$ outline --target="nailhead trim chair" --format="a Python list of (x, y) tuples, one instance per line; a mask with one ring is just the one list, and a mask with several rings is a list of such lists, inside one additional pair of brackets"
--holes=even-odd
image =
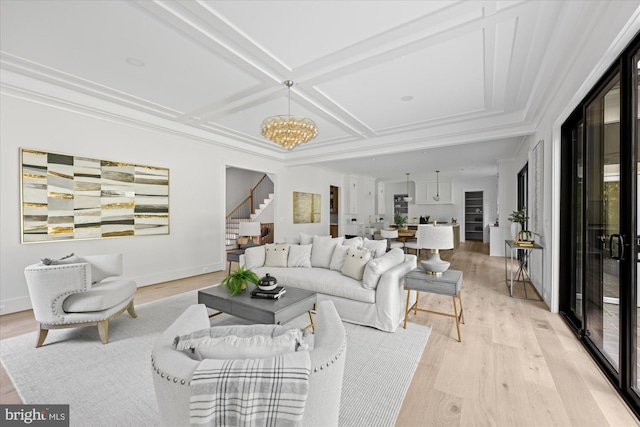
[(137, 317), (134, 307), (133, 299), (137, 286), (134, 280), (113, 277), (122, 275), (122, 254), (77, 257), (70, 261), (82, 261), (49, 265), (41, 263), (31, 265), (25, 268), (25, 275), (36, 321), (39, 323), (39, 332), (36, 347), (42, 346), (50, 329), (55, 329), (97, 325), (100, 338), (105, 345), (108, 341), (108, 333), (109, 321), (127, 310), (133, 318)]
[[(345, 361), (347, 347), (344, 327), (332, 301), (323, 301), (318, 304), (317, 314), (314, 318), (315, 327), (314, 346), (310, 352), (311, 364), (311, 373), (309, 379), (309, 389), (302, 424), (306, 427), (323, 426), (337, 426), (338, 422)], [(194, 372), (200, 362), (189, 357), (185, 352), (176, 350), (173, 345), (175, 337), (211, 327), (206, 307), (201, 304), (189, 306), (158, 339), (155, 343), (151, 355), (151, 362), (156, 398), (163, 426), (189, 426), (190, 383)]]

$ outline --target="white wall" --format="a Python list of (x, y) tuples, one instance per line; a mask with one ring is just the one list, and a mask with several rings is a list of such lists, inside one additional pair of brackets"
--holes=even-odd
[[(124, 272), (141, 286), (225, 269), (224, 236), (226, 165), (269, 172), (277, 176), (276, 194), (282, 195), (276, 209), (276, 240), (287, 233), (302, 231), (327, 235), (329, 227), (328, 198), (329, 184), (341, 186), (344, 176), (314, 167), (286, 168), (276, 161), (218, 146), (175, 133), (168, 133), (154, 128), (122, 121), (87, 110), (75, 110), (68, 106), (52, 106), (45, 99), (26, 100), (3, 94), (0, 98), (1, 117), (0, 130), (0, 201), (0, 304), (7, 313), (31, 308), (23, 272), (25, 267), (45, 257), (60, 257), (72, 252), (78, 255), (120, 253), (124, 254)], [(26, 244), (20, 244), (20, 200), (19, 151), (20, 147), (170, 168), (170, 235), (147, 236)], [(315, 225), (292, 225), (292, 191), (316, 192), (323, 195), (323, 223)]]
[[(285, 238), (298, 236), (301, 231), (308, 234), (321, 235), (329, 235), (330, 216), (329, 211), (329, 194), (330, 186), (340, 187), (341, 201), (339, 207), (341, 220), (339, 222), (341, 228), (343, 223), (344, 207), (348, 206), (348, 197), (343, 190), (344, 175), (325, 169), (307, 166), (292, 167), (282, 168), (281, 172), (276, 178), (277, 209), (274, 228), (276, 242), (283, 242)], [(322, 213), (321, 218), (321, 223), (311, 224), (293, 224), (293, 199), (292, 195), (293, 191), (321, 194)], [(343, 234), (340, 228), (338, 233)]]

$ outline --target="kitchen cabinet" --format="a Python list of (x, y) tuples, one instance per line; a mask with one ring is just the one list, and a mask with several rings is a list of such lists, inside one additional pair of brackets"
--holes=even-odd
[(356, 214), (358, 210), (357, 208), (358, 204), (358, 176), (349, 176), (349, 209), (348, 213), (352, 214)]
[(408, 213), (408, 203), (403, 199), (408, 195), (406, 194), (394, 194), (394, 214), (397, 213), (401, 214), (406, 216)]
[(377, 184), (377, 214), (381, 214), (381, 215), (385, 214), (385, 183), (381, 182)]
[[(453, 195), (453, 190), (452, 181), (444, 181), (425, 182), (416, 182), (416, 191), (415, 204), (454, 204)], [(438, 194), (441, 200), (437, 201), (432, 198)]]

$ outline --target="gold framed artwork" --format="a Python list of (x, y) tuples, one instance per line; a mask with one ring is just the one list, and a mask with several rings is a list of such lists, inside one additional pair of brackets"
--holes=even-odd
[(310, 223), (321, 223), (321, 195), (317, 194), (300, 192), (293, 192), (293, 224)]
[(21, 243), (45, 242), (132, 236), (169, 234), (169, 169), (128, 163), (21, 148)]

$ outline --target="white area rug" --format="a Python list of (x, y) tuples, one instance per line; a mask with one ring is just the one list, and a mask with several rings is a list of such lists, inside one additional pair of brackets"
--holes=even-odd
[[(104, 346), (99, 340), (96, 327), (50, 331), (43, 347), (35, 349), (36, 332), (0, 341), (0, 359), (24, 402), (43, 404), (70, 404), (70, 426), (160, 426), (155, 398), (150, 363), (151, 348), (159, 333), (168, 327), (188, 306), (197, 302), (196, 291), (137, 306), (138, 319), (131, 319), (127, 312), (110, 322), (109, 343)], [(345, 323), (348, 346), (340, 418), (340, 426), (392, 426), (395, 422), (403, 400), (431, 331), (428, 327), (409, 323), (406, 330), (400, 328), (392, 334), (365, 327)], [(226, 323), (237, 320), (231, 316), (222, 315), (212, 318), (212, 324)], [(301, 316), (301, 324), (308, 323), (308, 317)]]

